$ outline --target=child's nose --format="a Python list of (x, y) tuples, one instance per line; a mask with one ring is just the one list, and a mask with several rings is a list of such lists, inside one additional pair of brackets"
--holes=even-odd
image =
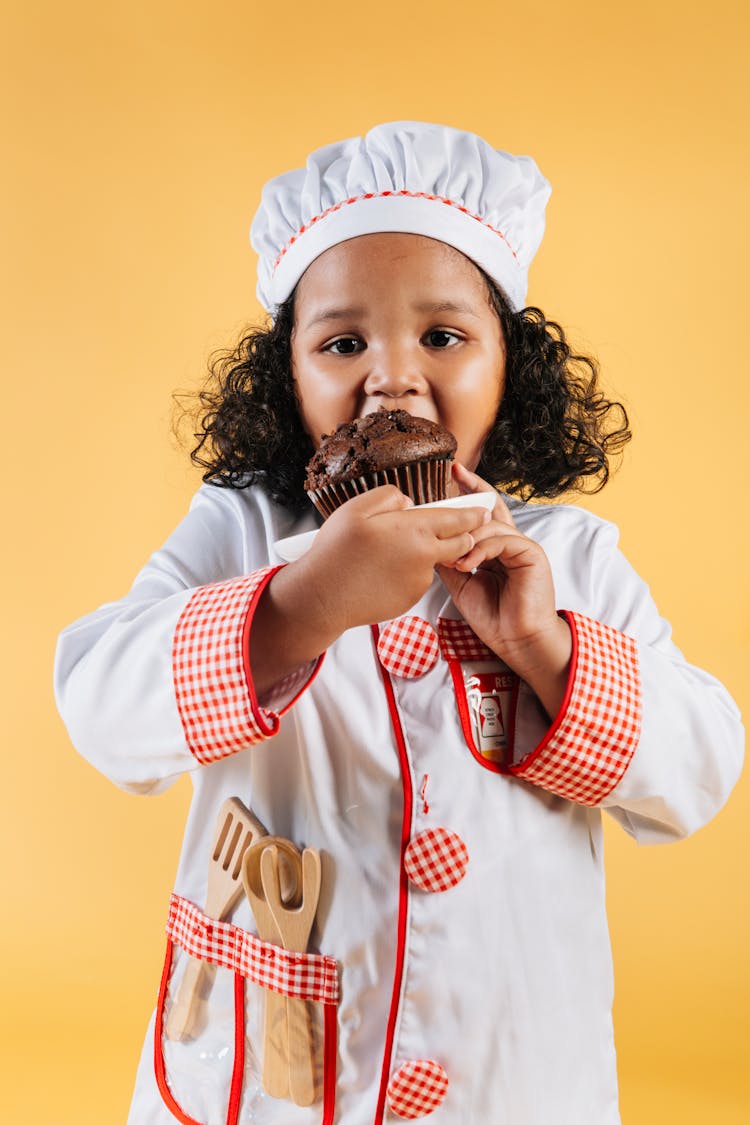
[(381, 395), (393, 398), (399, 398), (406, 395), (424, 393), (426, 386), (426, 379), (414, 360), (401, 354), (395, 354), (374, 360), (365, 382), (364, 390), (367, 395)]

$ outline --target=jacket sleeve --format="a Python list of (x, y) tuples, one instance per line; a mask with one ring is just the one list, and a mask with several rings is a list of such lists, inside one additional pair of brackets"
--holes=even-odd
[(513, 767), (514, 774), (578, 803), (603, 807), (640, 843), (658, 843), (684, 837), (708, 822), (726, 801), (738, 777), (743, 761), (744, 734), (738, 710), (725, 688), (709, 674), (689, 664), (672, 641), (670, 625), (660, 616), (646, 586), (617, 548), (617, 528), (598, 520), (587, 570), (587, 588), (579, 606), (562, 612), (572, 629), (574, 648), (566, 697), (550, 728), (530, 753)]
[(163, 791), (178, 775), (242, 750), (275, 734), (282, 716), (314, 676), (320, 661), (313, 662), (277, 685), (261, 702), (256, 696), (248, 660), (248, 639), (254, 608), (276, 568), (268, 567), (267, 525), (260, 503), (242, 510), (230, 491), (208, 486), (198, 492), (185, 519), (139, 573), (129, 593), (119, 601), (105, 605), (67, 628), (59, 638), (55, 662), (55, 693), (59, 709), (76, 749), (121, 788), (141, 794)]

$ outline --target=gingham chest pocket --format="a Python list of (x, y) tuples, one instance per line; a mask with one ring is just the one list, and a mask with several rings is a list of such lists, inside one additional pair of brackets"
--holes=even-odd
[(461, 727), (467, 746), (476, 761), (493, 772), (506, 773), (513, 762), (520, 680), (483, 642), (462, 619), (440, 618), (438, 622), (438, 637), (441, 655), (450, 669)]

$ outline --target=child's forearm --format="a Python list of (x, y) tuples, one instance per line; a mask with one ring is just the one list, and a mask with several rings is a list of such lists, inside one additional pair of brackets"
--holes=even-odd
[(261, 597), (254, 616), (249, 641), (249, 656), (256, 693), (261, 696), (282, 679), (303, 665), (315, 659), (330, 646), (342, 630), (321, 607), (304, 578), (300, 564), (290, 564), (277, 572), (268, 584)]

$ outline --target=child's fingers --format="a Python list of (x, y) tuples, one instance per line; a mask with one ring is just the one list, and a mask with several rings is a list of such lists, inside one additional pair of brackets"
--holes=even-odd
[(436, 539), (445, 540), (466, 532), (474, 533), (491, 520), (491, 513), (482, 507), (474, 507), (446, 509), (425, 509), (421, 511), (417, 506), (409, 515), (405, 530), (411, 525), (428, 530)]
[(435, 565), (444, 565), (452, 567), (460, 560), (472, 554), (475, 543), (473, 535), (469, 531), (446, 538), (439, 539), (435, 556)]
[(496, 498), (492, 514), (493, 518), (508, 525), (513, 526), (513, 520), (509, 509), (495, 487), (475, 473), (469, 470), (459, 462), (454, 462), (453, 469), (453, 477), (458, 485), (460, 494), (465, 495), (480, 492), (492, 492)]
[(356, 514), (368, 518), (390, 511), (414, 507), (414, 502), (394, 485), (389, 484), (376, 487), (354, 497), (347, 501), (330, 516), (332, 520), (338, 512), (346, 510), (347, 514)]
[(507, 572), (537, 565), (543, 559), (543, 552), (537, 543), (513, 529), (509, 530), (502, 525), (495, 525), (495, 533), (480, 541), (478, 537), (483, 529), (477, 533), (473, 547), (463, 556), (456, 560), (455, 569), (462, 571), (469, 571), (490, 560), (497, 560)]
[(518, 533), (514, 525), (510, 525), (506, 523), (498, 521), (491, 517), (486, 523), (476, 529), (473, 533), (476, 542), (479, 543), (489, 539), (494, 538), (499, 535), (506, 535), (509, 533)]

